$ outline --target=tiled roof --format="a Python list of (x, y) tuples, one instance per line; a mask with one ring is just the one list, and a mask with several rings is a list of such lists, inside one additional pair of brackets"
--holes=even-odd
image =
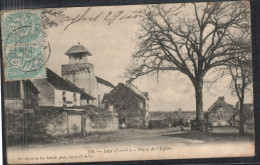
[(36, 88), (35, 86), (32, 81), (33, 80), (24, 80), (29, 82), (27, 83), (31, 84), (30, 85), (32, 89), (33, 90), (37, 93), (39, 94), (40, 93), (38, 89), (37, 90), (37, 86)]
[(146, 96), (146, 94), (143, 93), (145, 92), (141, 92), (137, 87), (130, 83), (128, 83), (124, 85), (129, 88), (131, 89), (129, 90), (131, 90), (137, 95), (138, 95), (144, 99), (148, 99), (148, 92)]
[(115, 86), (109, 82), (101, 78), (96, 76), (97, 82), (110, 87), (113, 88), (115, 88)]
[(137, 97), (145, 100), (149, 98), (145, 96), (144, 93), (141, 92), (138, 88), (131, 84), (127, 84), (119, 83), (117, 87), (119, 86), (123, 86), (129, 90), (133, 93), (136, 95), (134, 96), (138, 96)]
[(73, 46), (68, 50), (65, 52), (65, 55), (73, 54), (84, 53), (89, 56), (93, 55), (88, 51), (87, 47), (86, 49), (83, 45), (76, 45), (74, 46)]
[(234, 106), (230, 104), (229, 104), (222, 99), (218, 98), (208, 109), (208, 111), (209, 111), (215, 108), (217, 104), (227, 105), (225, 106), (231, 110), (234, 110)]
[(82, 96), (89, 99), (93, 99), (95, 98), (89, 95), (83, 91), (78, 87), (72, 83), (64, 79), (48, 68), (46, 68), (47, 76), (46, 80), (53, 86), (57, 89), (60, 90), (64, 90), (74, 92), (81, 93)]
[(91, 99), (96, 99), (85, 92), (77, 86), (69, 81), (67, 80), (65, 80), (66, 82), (70, 84), (70, 85), (76, 89), (81, 93), (81, 97)]
[[(120, 99), (122, 98), (121, 97), (125, 99), (128, 104), (130, 100), (127, 100), (127, 98), (129, 95), (130, 94), (137, 98), (138, 98), (144, 101), (147, 99), (143, 93), (136, 89), (135, 88), (137, 87), (131, 87), (128, 85), (122, 83), (118, 83), (118, 85), (111, 91), (106, 95), (104, 97), (102, 101), (103, 102), (116, 102), (114, 101)], [(119, 96), (120, 98), (118, 98)]]
[[(250, 112), (252, 107), (253, 107), (253, 104), (251, 103), (246, 103), (248, 104), (244, 104), (243, 107), (244, 113), (249, 113)], [(235, 110), (236, 114), (239, 114), (239, 106), (236, 106)], [(239, 103), (240, 102), (236, 103), (239, 104)]]

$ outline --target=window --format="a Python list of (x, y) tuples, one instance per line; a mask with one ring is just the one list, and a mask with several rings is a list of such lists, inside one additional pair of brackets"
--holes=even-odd
[(108, 109), (109, 108), (109, 104), (107, 103), (105, 103), (105, 109)]
[(63, 107), (66, 107), (67, 102), (66, 101), (66, 92), (64, 91), (62, 92), (63, 102)]
[(4, 97), (7, 98), (18, 98), (22, 97), (20, 95), (20, 81), (11, 81), (9, 82), (5, 82), (4, 87)]
[(144, 109), (144, 103), (142, 102), (140, 102), (140, 109)]
[(101, 107), (100, 99), (100, 95), (98, 95), (98, 107)]
[(76, 106), (77, 104), (77, 97), (76, 93), (73, 93), (73, 101)]
[(32, 91), (33, 93), (32, 89), (32, 85), (33, 84), (29, 83), (29, 81), (23, 81), (24, 89), (24, 104), (25, 108), (31, 108), (32, 106), (33, 101), (31, 100), (33, 99), (32, 96)]

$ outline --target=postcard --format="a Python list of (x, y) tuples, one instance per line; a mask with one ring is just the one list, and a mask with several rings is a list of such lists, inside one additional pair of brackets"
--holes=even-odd
[(13, 164), (62, 163), (177, 159), (243, 157), (251, 157), (255, 155), (254, 118), (250, 6), (248, 1), (178, 3), (114, 6), (106, 6), (8, 10), (1, 11), (2, 50), (4, 81), (3, 87), (4, 91), (4, 110), (7, 163)]

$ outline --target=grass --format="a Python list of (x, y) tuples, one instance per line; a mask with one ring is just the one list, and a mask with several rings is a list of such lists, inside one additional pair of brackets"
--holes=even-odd
[(171, 134), (165, 135), (163, 136), (175, 137), (179, 138), (192, 139), (201, 140), (207, 143), (214, 142), (225, 142), (244, 141), (252, 141), (254, 140), (254, 136), (253, 134), (245, 133), (245, 135), (239, 135), (238, 129), (231, 127), (214, 127), (212, 132), (203, 132), (191, 131), (187, 131), (183, 133), (179, 134)]

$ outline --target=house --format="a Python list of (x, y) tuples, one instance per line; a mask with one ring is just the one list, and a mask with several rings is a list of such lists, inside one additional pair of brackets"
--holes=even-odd
[[(249, 126), (250, 124), (250, 126), (254, 125), (254, 107), (252, 103), (246, 103), (248, 104), (244, 104), (243, 107), (243, 112), (245, 119), (244, 117), (245, 121), (245, 125)], [(240, 108), (240, 106), (239, 102), (237, 102), (235, 108), (235, 125), (238, 126), (239, 124), (240, 116), (239, 112)]]
[(38, 106), (38, 96), (39, 92), (37, 88), (35, 87), (31, 81), (32, 80), (20, 80), (18, 81), (8, 81), (4, 83), (4, 101), (5, 109), (10, 111), (15, 110), (32, 109)]
[(80, 44), (72, 46), (69, 50), (64, 53), (69, 57), (69, 64), (62, 65), (62, 72), (61, 74), (63, 78), (69, 81), (74, 84), (80, 88), (86, 93), (92, 97), (97, 99), (90, 100), (90, 104), (94, 105), (98, 107), (101, 107), (101, 102), (105, 94), (109, 93), (115, 86), (109, 82), (108, 81), (96, 76), (94, 72), (94, 65), (88, 62), (88, 56), (92, 56), (92, 55), (88, 50), (87, 48)]
[(39, 97), (39, 110), (36, 117), (42, 123), (46, 123), (42, 125), (47, 134), (53, 136), (57, 136), (66, 135), (71, 136), (77, 134), (83, 135), (87, 133), (94, 132), (101, 132), (114, 131), (118, 129), (118, 119), (116, 114), (107, 110), (107, 111), (96, 106), (90, 103), (95, 99), (80, 88), (71, 82), (62, 78), (58, 75), (48, 68), (46, 68), (47, 78), (45, 79), (37, 79), (33, 80), (33, 84), (37, 87), (40, 92)]
[(97, 82), (97, 90), (98, 88), (97, 92), (98, 96), (97, 94), (97, 106), (101, 108), (105, 108), (102, 105), (102, 101), (105, 95), (109, 93), (111, 90), (115, 88), (115, 86), (109, 82), (108, 81), (96, 76)]
[(103, 104), (106, 109), (108, 108), (113, 110), (118, 113), (119, 123), (119, 127), (122, 128), (126, 127), (127, 128), (139, 128), (148, 127), (149, 103), (148, 93), (144, 93), (139, 90), (138, 88), (133, 85), (129, 83), (127, 84), (119, 83), (111, 92), (106, 95), (102, 101)]
[(33, 80), (33, 84), (35, 85), (40, 92), (39, 97), (39, 105), (42, 106), (47, 106), (64, 107), (68, 107), (81, 106), (82, 104), (86, 104), (95, 99), (86, 93), (78, 87), (70, 82), (64, 79), (55, 73), (51, 70), (47, 68), (46, 70), (47, 78), (45, 79), (37, 79)]
[(190, 121), (196, 117), (196, 112), (194, 111), (183, 111), (180, 109), (176, 110), (178, 111), (153, 111), (149, 112), (149, 125), (151, 122), (151, 124), (150, 128), (155, 126), (160, 127), (156, 124), (153, 124), (154, 121), (154, 123), (158, 122), (161, 123), (161, 121), (166, 121), (167, 124), (162, 125), (168, 127), (175, 127), (180, 125), (180, 122), (183, 122), (185, 127), (190, 125)]
[(34, 86), (31, 80), (18, 80), (16, 81), (8, 81), (4, 82), (4, 100), (5, 122), (5, 126), (6, 140), (8, 144), (21, 143), (26, 143), (27, 139), (27, 137), (31, 135), (30, 129), (34, 126), (31, 122), (32, 116), (34, 116), (34, 109), (38, 108), (38, 97), (39, 93), (38, 89)]
[[(33, 113), (28, 114), (8, 115), (6, 119), (9, 132), (13, 133), (7, 133), (10, 137), (32, 137), (32, 134), (51, 136), (72, 136), (76, 134), (84, 135), (88, 133), (97, 132), (104, 132), (115, 131), (119, 129), (118, 122), (118, 115), (112, 111), (102, 108), (102, 103), (101, 102), (105, 94), (110, 92), (115, 86), (106, 80), (94, 75), (94, 66), (87, 62), (86, 56), (91, 55), (86, 48), (81, 45), (75, 45), (64, 54), (69, 56), (69, 65), (62, 65), (62, 72), (60, 76), (48, 68), (46, 68), (46, 79), (38, 79), (23, 81), (14, 81), (5, 83), (5, 101), (6, 109), (15, 109), (20, 110), (24, 108), (33, 108)], [(16, 136), (17, 130), (21, 130), (19, 136)], [(29, 130), (27, 125), (31, 126), (30, 131)], [(14, 126), (16, 122), (19, 127)], [(25, 134), (22, 132), (30, 132)], [(18, 116), (20, 120), (18, 123)]]
[(225, 102), (225, 98), (222, 96), (223, 97), (218, 97), (218, 99), (209, 107), (208, 112), (206, 112), (205, 116), (205, 120), (209, 122), (214, 126), (227, 126), (232, 125), (232, 124), (234, 121), (234, 106)]

